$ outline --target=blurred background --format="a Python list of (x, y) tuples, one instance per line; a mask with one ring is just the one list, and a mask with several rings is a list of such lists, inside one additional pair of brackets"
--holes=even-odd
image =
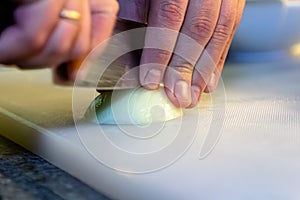
[(273, 61), (285, 59), (296, 59), (300, 57), (300, 0), (247, 0), (245, 9), (242, 20), (234, 38), (229, 56), (229, 61), (240, 62), (260, 62)]

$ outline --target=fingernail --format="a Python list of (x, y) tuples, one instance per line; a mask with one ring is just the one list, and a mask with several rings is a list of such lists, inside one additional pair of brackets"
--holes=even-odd
[(155, 69), (151, 69), (146, 75), (146, 77), (145, 77), (143, 85), (150, 89), (154, 89), (158, 88), (160, 83), (162, 74), (161, 70)]
[(193, 95), (192, 96), (193, 100), (192, 98), (193, 103), (197, 104), (200, 98), (200, 95), (201, 91), (199, 87), (195, 85), (193, 85), (192, 87)]
[(185, 104), (190, 104), (191, 100), (191, 98), (189, 84), (185, 81), (179, 80), (181, 81), (176, 82), (175, 87), (175, 95), (179, 102), (180, 103), (184, 105), (180, 105), (184, 107), (185, 106), (189, 106)]
[(207, 83), (207, 88), (211, 93), (215, 88), (217, 79), (215, 73), (213, 73), (208, 84)]

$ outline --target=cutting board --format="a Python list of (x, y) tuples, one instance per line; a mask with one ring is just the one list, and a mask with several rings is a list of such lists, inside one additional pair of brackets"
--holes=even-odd
[(238, 200), (243, 199), (300, 199), (300, 66), (298, 62), (239, 64), (227, 64), (219, 88), (212, 95), (204, 95), (200, 105), (194, 109), (184, 111), (184, 117), (166, 123), (147, 127), (127, 126), (101, 126), (84, 121), (81, 117), (90, 102), (97, 94), (90, 89), (56, 86), (52, 82), (50, 69), (22, 71), (14, 69), (0, 69), (0, 134), (33, 152), (113, 199), (133, 200), (138, 199), (203, 199), (207, 200), (224, 199)]

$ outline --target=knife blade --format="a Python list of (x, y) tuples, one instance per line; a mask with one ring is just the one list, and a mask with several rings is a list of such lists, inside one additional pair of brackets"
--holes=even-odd
[[(97, 67), (103, 67), (100, 62), (115, 56), (114, 54), (118, 54), (117, 50), (119, 45), (129, 49), (133, 49), (130, 47), (138, 42), (144, 42), (145, 32), (137, 37), (136, 35), (124, 34), (124, 41), (113, 41), (109, 40), (108, 44), (103, 53), (99, 57), (97, 62), (92, 63), (92, 65), (97, 65), (97, 63), (100, 63), (89, 72), (85, 76), (85, 77), (76, 83), (76, 86), (89, 87), (93, 87), (99, 90), (115, 90), (124, 89), (135, 88), (139, 86), (139, 81), (138, 66), (139, 66), (142, 49), (137, 49), (121, 55), (116, 58), (109, 66), (105, 66), (105, 70), (100, 78), (96, 84), (94, 75), (97, 74)], [(75, 84), (70, 76), (74, 70), (78, 70), (82, 63), (81, 61), (77, 62), (73, 62), (65, 63), (55, 69), (54, 83), (61, 85), (71, 85)], [(145, 23), (133, 21), (125, 19), (117, 18), (115, 26), (113, 33), (113, 35), (127, 31), (132, 29), (146, 27)]]

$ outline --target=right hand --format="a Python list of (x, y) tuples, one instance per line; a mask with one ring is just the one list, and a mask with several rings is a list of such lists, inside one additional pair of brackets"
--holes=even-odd
[[(61, 63), (78, 58), (83, 56), (99, 43), (106, 39), (111, 35), (118, 10), (118, 2), (114, 0), (45, 0), (41, 1), (33, 0), (17, 0), (17, 6), (14, 12), (14, 23), (4, 29), (0, 36), (0, 63), (9, 64), (15, 64), (22, 68), (36, 68), (59, 65)], [(60, 13), (63, 9), (74, 10), (81, 14), (81, 19), (77, 21), (60, 18)]]

